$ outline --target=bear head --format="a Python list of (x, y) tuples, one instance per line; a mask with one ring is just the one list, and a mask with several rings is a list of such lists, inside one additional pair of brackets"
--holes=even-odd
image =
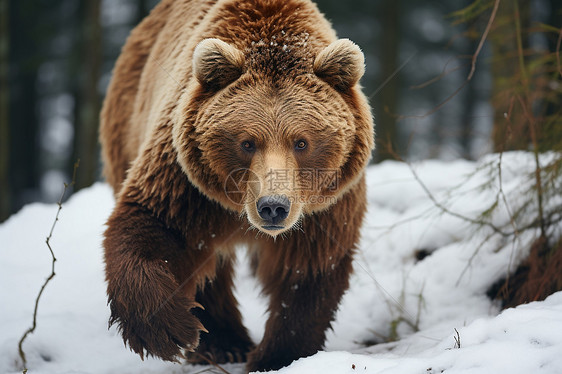
[(202, 40), (194, 50), (192, 60), (192, 77), (177, 107), (173, 131), (173, 143), (178, 155), (178, 161), (191, 182), (206, 196), (247, 218), (251, 226), (273, 237), (298, 226), (302, 216), (327, 209), (333, 204), (359, 180), (370, 157), (373, 146), (373, 125), (369, 106), (357, 83), (364, 72), (364, 57), (358, 46), (346, 39), (340, 39), (322, 48), (304, 49), (289, 45), (263, 41), (247, 46), (236, 46), (214, 38)]

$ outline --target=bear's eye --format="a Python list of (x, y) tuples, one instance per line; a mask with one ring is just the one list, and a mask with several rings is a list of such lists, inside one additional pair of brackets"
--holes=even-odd
[(248, 141), (243, 141), (241, 144), (242, 149), (247, 152), (254, 152), (255, 150), (255, 144), (253, 141), (247, 140)]
[(302, 150), (306, 149), (307, 145), (307, 142), (305, 140), (301, 139), (301, 140), (296, 141), (295, 145), (295, 149), (298, 150)]

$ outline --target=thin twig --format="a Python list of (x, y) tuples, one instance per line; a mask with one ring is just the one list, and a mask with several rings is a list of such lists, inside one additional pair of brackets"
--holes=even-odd
[(440, 80), (448, 75), (461, 69), (467, 66), (469, 64), (463, 64), (447, 70), (447, 67), (449, 64), (454, 58), (455, 57), (451, 57), (446, 63), (443, 68), (441, 73), (437, 76), (423, 83), (417, 85), (413, 85), (409, 88), (415, 90), (424, 88)]
[(454, 336), (455, 344), (454, 348), (459, 349), (461, 348), (461, 342), (460, 335), (457, 329), (455, 327), (454, 330), (456, 334), (456, 336)]
[(465, 86), (469, 83), (469, 80), (467, 79), (451, 94), (442, 101), (437, 105), (430, 110), (423, 114), (419, 115), (396, 115), (397, 120), (407, 119), (408, 118), (416, 118), (420, 119), (428, 117), (437, 112), (455, 97), (457, 96), (459, 92), (463, 90)]
[(498, 168), (499, 190), (498, 194), (502, 199), (505, 206), (510, 219), (510, 223), (513, 227), (514, 237), (512, 243), (512, 249), (510, 255), (506, 279), (506, 284), (508, 284), (511, 273), (511, 267), (513, 263), (513, 260), (516, 247), (516, 242), (520, 240), (519, 231), (515, 222), (514, 215), (507, 200), (506, 194), (505, 194), (503, 189), (502, 166), (503, 152), (500, 152), (499, 157)]
[(469, 258), (467, 263), (463, 270), (459, 276), (455, 284), (455, 287), (458, 287), (464, 275), (472, 265), (472, 263), (480, 251), (483, 246), (494, 236), (494, 233), (490, 232), (480, 243), (476, 248), (470, 258)]
[(367, 99), (371, 99), (376, 95), (394, 78), (411, 60), (417, 55), (418, 51), (415, 51), (412, 55), (405, 60), (399, 67), (395, 69), (393, 73), (382, 82), (379, 86)]
[(74, 185), (76, 180), (76, 174), (80, 160), (77, 161), (74, 166), (71, 184), (64, 183), (63, 191), (59, 200), (57, 203), (58, 209), (50, 231), (46, 239), (46, 244), (52, 257), (51, 268), (51, 272), (47, 279), (44, 282), (35, 300), (34, 312), (33, 315), (32, 326), (25, 331), (18, 344), (18, 350), (23, 366), (23, 374), (27, 373), (27, 362), (24, 350), (23, 349), (23, 344), (28, 335), (35, 331), (37, 324), (37, 317), (39, 302), (42, 295), (47, 285), (55, 276), (55, 267), (56, 257), (50, 243), (56, 224), (59, 219), (59, 215), (62, 208), (62, 203), (68, 188)]
[(558, 66), (558, 72), (562, 78), (562, 66), (560, 63), (560, 44), (562, 44), (562, 28), (560, 28), (560, 32), (558, 34), (558, 40), (556, 43), (556, 66)]
[(506, 208), (508, 214), (510, 218), (510, 223), (513, 228), (513, 232), (515, 237), (519, 238), (519, 231), (516, 225), (513, 212), (507, 200), (507, 198), (503, 188), (502, 166), (503, 152), (500, 152), (499, 154), (498, 171), (499, 189), (498, 193), (502, 200)]
[(205, 355), (198, 352), (193, 352), (192, 354), (204, 360), (210, 365), (214, 366), (215, 367), (225, 374), (231, 374), (221, 366), (211, 359)]
[(479, 55), (483, 47), (485, 41), (493, 23), (495, 19), (500, 2), (500, 0), (496, 0), (490, 17), (486, 27), (475, 52), (472, 58), (472, 64), (470, 72), (466, 80), (471, 80), (475, 71), (476, 67), (476, 62)]
[(504, 232), (499, 228), (490, 222), (475, 219), (450, 210), (437, 200), (429, 189), (421, 179), (413, 167), (410, 163), (406, 162), (406, 163), (413, 175), (416, 180), (420, 185), (426, 194), (434, 204), (437, 207), (444, 212), (455, 217), (468, 222), (479, 225), (484, 225), (489, 227), (495, 232), (503, 236), (509, 236), (509, 234)]
[(382, 226), (376, 225), (365, 225), (364, 227), (369, 229), (378, 230), (385, 230), (381, 235), (387, 234), (397, 227), (417, 220), (423, 218), (429, 214), (430, 213), (430, 209), (428, 209), (422, 213), (409, 217), (400, 220), (393, 223), (389, 225)]
[(450, 210), (436, 199), (435, 197), (426, 185), (421, 179), (410, 162), (405, 161), (401, 156), (396, 153), (392, 153), (392, 156), (397, 160), (403, 162), (407, 165), (415, 179), (419, 184), (422, 188), (426, 194), (434, 204), (437, 207), (443, 212), (470, 223), (475, 224), (481, 226), (487, 226), (491, 228), (494, 232), (506, 237), (513, 235), (513, 233), (505, 232), (495, 225), (493, 223), (485, 221), (481, 219), (475, 219)]
[(421, 115), (400, 115), (396, 116), (398, 120), (409, 118), (425, 118), (433, 114), (439, 110), (456, 96), (472, 79), (476, 69), (476, 63), (487, 37), (493, 23), (495, 19), (500, 2), (500, 0), (496, 0), (491, 14), (486, 27), (482, 35), (478, 45), (475, 52), (472, 56), (471, 61), (471, 69), (467, 77), (463, 83), (451, 94), (447, 97), (440, 103), (436, 106), (427, 112)]
[(425, 304), (423, 294), (425, 286), (425, 282), (424, 282), (418, 295), (418, 309), (415, 322), (415, 329), (417, 333), (420, 329), (419, 330), (419, 325), (420, 323), (422, 310)]

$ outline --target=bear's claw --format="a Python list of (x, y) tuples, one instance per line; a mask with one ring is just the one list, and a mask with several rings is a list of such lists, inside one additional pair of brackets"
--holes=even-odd
[(178, 313), (173, 319), (164, 318), (160, 315), (155, 315), (147, 321), (143, 321), (133, 316), (123, 320), (113, 315), (112, 322), (117, 323), (122, 334), (124, 342), (129, 346), (131, 350), (140, 355), (143, 360), (145, 356), (157, 356), (164, 360), (176, 362), (186, 358), (181, 349), (194, 352), (197, 349), (199, 340), (199, 331), (206, 331), (196, 317), (184, 311), (182, 314)]
[(145, 356), (157, 356), (164, 360), (176, 362), (185, 357), (182, 353), (182, 349), (194, 352), (199, 344), (199, 331), (208, 332), (198, 318), (189, 312), (195, 305), (183, 297), (173, 296), (161, 304), (157, 310), (147, 315), (146, 310), (142, 311), (130, 308), (114, 299), (110, 299), (111, 316), (109, 325), (117, 324), (124, 341), (135, 353), (139, 354), (142, 360)]
[(215, 331), (215, 334), (211, 333), (202, 335), (199, 344), (199, 346), (195, 352), (187, 353), (187, 361), (194, 364), (211, 364), (236, 363), (245, 362), (247, 355), (255, 346), (246, 335), (242, 336), (238, 335), (235, 331), (222, 330), (219, 332)]

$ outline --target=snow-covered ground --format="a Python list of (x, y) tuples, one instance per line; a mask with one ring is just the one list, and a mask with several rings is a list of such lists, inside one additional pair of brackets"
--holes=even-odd
[[(350, 288), (344, 297), (324, 351), (282, 369), (280, 373), (522, 373), (562, 373), (562, 291), (541, 302), (535, 302), (502, 312), (485, 294), (490, 286), (515, 268), (526, 255), (526, 249), (537, 233), (530, 230), (508, 238), (495, 234), (490, 226), (478, 227), (465, 218), (480, 220), (479, 214), (499, 200), (496, 210), (486, 217), (497, 229), (512, 231), (509, 213), (517, 210), (530, 186), (528, 175), (533, 169), (532, 154), (511, 153), (503, 155), (501, 184), (497, 177), (499, 155), (486, 156), (478, 162), (458, 161), (451, 162), (427, 161), (410, 166), (396, 162), (386, 162), (368, 169), (369, 210)], [(57, 258), (56, 275), (46, 288), (39, 306), (36, 331), (24, 343), (30, 373), (181, 373), (220, 372), (215, 368), (167, 363), (153, 359), (143, 361), (125, 347), (115, 328), (107, 329), (109, 310), (106, 304), (101, 242), (104, 224), (114, 204), (109, 186), (99, 183), (74, 195), (63, 206), (51, 243)], [(57, 205), (30, 204), (0, 226), (0, 373), (14, 373), (19, 371), (17, 342), (31, 323), (35, 298), (51, 267), (51, 257), (45, 242), (57, 210)], [(256, 341), (260, 339), (265, 319), (265, 301), (260, 297), (258, 285), (250, 276), (242, 250), (238, 268), (237, 294), (247, 326)], [(229, 373), (243, 373), (243, 364), (223, 366)], [(420, 250), (429, 255), (421, 260), (415, 259)], [(365, 342), (381, 343), (366, 347)]]

